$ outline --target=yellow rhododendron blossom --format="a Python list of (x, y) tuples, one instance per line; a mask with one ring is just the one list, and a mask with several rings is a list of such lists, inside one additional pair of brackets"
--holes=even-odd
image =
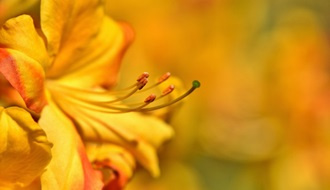
[(34, 121), (29, 113), (22, 108), (14, 107), (10, 107), (6, 109), (0, 106), (0, 189), (12, 189), (24, 187), (29, 185), (40, 175), (44, 172), (45, 168), (51, 159), (51, 150), (52, 144), (48, 141), (45, 133), (38, 124)]
[[(193, 87), (184, 94), (173, 100), (160, 105), (146, 107), (152, 102), (156, 100), (156, 96), (152, 94), (139, 104), (123, 104), (122, 101), (135, 94), (145, 86), (148, 80), (148, 73), (143, 73), (134, 85), (124, 91), (115, 91), (111, 89), (115, 83), (123, 54), (133, 37), (131, 29), (125, 24), (119, 24), (112, 20), (104, 13), (104, 9), (100, 0), (73, 1), (51, 0), (40, 1), (40, 18), (34, 19), (28, 15), (21, 15), (8, 20), (0, 27), (0, 71), (9, 82), (20, 94), (28, 108), (36, 114), (40, 114), (39, 124), (45, 131), (50, 142), (54, 144), (52, 151), (53, 157), (50, 163), (41, 177), (41, 184), (44, 189), (100, 189), (104, 187), (110, 189), (115, 187), (122, 188), (131, 176), (135, 166), (135, 160), (155, 176), (159, 176), (157, 150), (164, 142), (173, 136), (173, 131), (168, 125), (159, 119), (149, 114), (137, 113), (151, 111), (173, 104), (185, 97), (199, 87), (199, 81), (193, 81)], [(175, 87), (169, 86), (159, 98), (165, 96), (173, 91)], [(161, 83), (168, 78), (170, 74), (165, 74), (155, 86)], [(114, 172), (109, 176), (105, 176), (104, 168)]]

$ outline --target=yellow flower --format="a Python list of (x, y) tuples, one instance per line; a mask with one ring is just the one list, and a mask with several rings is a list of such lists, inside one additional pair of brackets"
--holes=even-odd
[(0, 107), (0, 185), (1, 189), (12, 189), (29, 185), (42, 173), (49, 162), (51, 158), (51, 149), (52, 145), (48, 141), (44, 132), (32, 118), (28, 112), (21, 108), (15, 107), (6, 108)]
[[(100, 180), (100, 173), (94, 171), (87, 158), (83, 141), (88, 149), (89, 159), (95, 163), (95, 168), (106, 167), (113, 172), (108, 179), (103, 171), (103, 181), (107, 187), (115, 180), (120, 188), (125, 184), (122, 179), (131, 177), (135, 164), (135, 159), (155, 176), (159, 176), (158, 162), (156, 151), (165, 141), (172, 137), (173, 131), (168, 125), (153, 116), (131, 112), (139, 111), (143, 112), (155, 110), (174, 103), (182, 99), (199, 86), (197, 81), (193, 83), (193, 87), (186, 93), (174, 100), (165, 104), (148, 108), (146, 106), (156, 99), (155, 95), (148, 96), (146, 100), (138, 105), (122, 105), (121, 101), (133, 95), (147, 83), (148, 74), (144, 73), (133, 86), (130, 90), (116, 91), (109, 90), (114, 84), (116, 80), (121, 58), (133, 36), (131, 29), (125, 24), (118, 24), (105, 15), (101, 2), (97, 0), (73, 1), (47, 0), (40, 3), (40, 19), (33, 20), (29, 15), (22, 15), (8, 20), (0, 29), (0, 71), (16, 90), (20, 93), (28, 108), (36, 113), (41, 113), (39, 123), (54, 146), (52, 150), (53, 157), (45, 172), (41, 177), (42, 187), (46, 189), (99, 189), (103, 186)], [(160, 98), (174, 90), (171, 85)], [(157, 85), (170, 76), (166, 73)], [(106, 148), (100, 151), (99, 147)]]

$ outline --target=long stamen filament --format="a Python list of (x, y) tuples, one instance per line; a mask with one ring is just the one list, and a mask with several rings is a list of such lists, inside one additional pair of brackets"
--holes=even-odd
[[(165, 90), (163, 90), (162, 94), (154, 99), (153, 102), (157, 101), (165, 97), (171, 93), (174, 89), (176, 87), (173, 85), (168, 86)], [(129, 106), (134, 106), (141, 105), (141, 103), (130, 103), (125, 105)]]
[[(153, 88), (159, 85), (165, 81), (172, 75), (168, 72), (161, 76), (158, 80), (158, 82), (149, 87), (142, 90), (148, 82), (149, 73), (143, 72), (137, 79), (136, 83), (120, 91), (124, 92), (130, 90), (129, 92), (122, 96), (118, 97), (110, 96), (113, 94), (117, 94), (117, 91), (114, 92), (110, 91), (91, 91), (89, 90), (76, 88), (57, 83), (52, 81), (48, 81), (51, 88), (48, 89), (58, 95), (65, 93), (62, 100), (91, 109), (98, 111), (109, 113), (121, 113), (137, 111), (138, 112), (145, 112), (152, 111), (166, 107), (176, 103), (180, 101), (192, 93), (195, 89), (200, 87), (200, 84), (198, 80), (193, 81), (192, 86), (189, 90), (180, 96), (173, 100), (160, 105), (155, 106), (146, 108), (149, 104), (155, 101), (159, 100), (173, 92), (175, 87), (174, 85), (171, 85), (161, 92), (163, 93), (157, 97), (153, 94), (149, 96), (142, 103), (124, 104), (120, 105), (122, 100), (128, 99), (130, 97), (139, 92), (142, 92)], [(114, 103), (119, 103), (116, 107)]]
[(126, 91), (138, 86), (141, 90), (146, 84), (145, 82), (145, 84), (141, 86), (141, 82), (142, 83), (144, 82), (140, 80), (144, 80), (144, 81), (149, 77), (149, 73), (145, 72), (144, 72), (137, 78), (137, 82), (129, 86), (118, 90), (112, 91), (107, 91), (109, 90), (103, 91), (92, 91), (84, 89), (72, 87), (73, 86), (64, 85), (60, 83), (52, 81), (53, 80), (49, 80), (46, 82), (50, 84), (50, 86), (60, 87), (64, 90), (70, 90), (71, 92), (74, 91), (78, 93), (94, 94), (92, 95), (98, 94), (102, 95), (107, 94), (113, 94), (126, 93)]
[[(145, 99), (143, 103), (140, 103), (134, 107), (125, 107), (113, 106), (102, 103), (104, 102), (99, 103), (91, 102), (78, 99), (72, 96), (63, 96), (62, 100), (70, 102), (70, 104), (75, 104), (79, 106), (87, 108), (92, 110), (99, 111), (107, 113), (122, 113), (129, 112), (138, 111), (153, 102), (156, 98), (157, 97), (153, 94), (151, 94)], [(55, 90), (54, 95), (57, 95), (58, 92), (57, 93)]]
[(141, 112), (153, 111), (159, 109), (172, 105), (183, 99), (193, 92), (196, 88), (200, 87), (200, 83), (197, 81), (193, 81), (193, 85), (187, 92), (175, 99), (167, 103), (152, 107), (146, 108), (145, 107), (151, 103), (163, 97), (164, 97), (170, 93), (174, 90), (174, 86), (170, 85), (167, 89), (164, 90), (162, 95), (158, 97), (157, 96), (153, 94), (147, 97), (143, 103), (136, 104), (134, 107), (126, 107), (114, 106), (106, 104), (106, 102), (94, 102), (86, 101), (82, 99), (78, 99), (73, 96), (63, 96), (65, 100), (66, 99), (72, 103), (94, 110), (103, 112), (112, 113), (119, 113), (132, 112), (136, 111)]
[(114, 100), (108, 101), (103, 102), (106, 103), (111, 103), (118, 102), (122, 100), (124, 100), (128, 98), (134, 94), (139, 90), (141, 90), (148, 82), (148, 80), (145, 76), (144, 78), (138, 79), (138, 83), (136, 88), (126, 95), (118, 98)]
[(136, 93), (136, 91), (140, 90), (137, 88), (136, 88), (135, 89), (131, 91), (131, 92), (126, 95), (110, 101), (104, 101), (104, 103), (111, 103), (118, 102), (125, 99), (129, 98), (131, 96)]
[[(94, 99), (99, 99), (94, 97), (99, 97), (100, 100), (96, 100), (97, 104), (102, 102), (101, 100), (104, 99), (105, 95), (117, 94), (115, 90), (115, 92), (111, 91), (91, 91), (89, 90), (76, 88), (58, 83), (50, 81), (46, 81), (51, 85), (49, 85), (51, 88), (60, 89), (62, 92), (67, 94), (73, 96), (78, 99), (82, 99), (86, 101), (95, 102)], [(137, 80), (137, 82), (133, 85), (125, 90), (120, 91), (124, 92), (128, 90), (133, 87), (135, 87), (135, 88), (125, 95), (111, 100), (104, 100), (103, 103), (113, 103), (121, 101), (128, 98), (134, 94), (139, 90), (141, 90), (148, 82), (149, 73), (143, 73)], [(88, 100), (92, 95), (92, 100)], [(73, 92), (78, 92), (76, 93), (71, 93)]]

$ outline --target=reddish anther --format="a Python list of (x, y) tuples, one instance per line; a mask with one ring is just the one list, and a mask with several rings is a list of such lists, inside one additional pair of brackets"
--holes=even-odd
[(163, 96), (168, 94), (172, 92), (175, 88), (176, 87), (172, 84), (173, 85), (168, 86), (162, 93)]
[(156, 99), (156, 95), (154, 94), (152, 94), (148, 96), (144, 101), (146, 103), (150, 103), (152, 102)]
[(137, 79), (138, 82), (140, 82), (140, 81), (145, 79), (149, 77), (149, 73), (147, 72), (145, 72), (141, 74)]
[(137, 86), (140, 91), (148, 82), (148, 79), (146, 78), (142, 78), (139, 82), (138, 80), (138, 85)]
[(158, 79), (159, 84), (160, 83), (165, 81), (172, 75), (170, 74), (172, 73), (168, 72), (164, 74)]

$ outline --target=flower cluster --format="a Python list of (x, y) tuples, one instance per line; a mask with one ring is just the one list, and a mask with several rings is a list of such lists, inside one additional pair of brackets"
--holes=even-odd
[(134, 36), (129, 26), (124, 23), (117, 23), (106, 15), (101, 0), (70, 1), (56, 0), (27, 0), (23, 4), (19, 1), (5, 1), (1, 2), (0, 9), (0, 92), (0, 189), (9, 189), (122, 189), (132, 176), (137, 164), (141, 165), (154, 176), (159, 176), (157, 150), (162, 144), (173, 136), (173, 131), (169, 125), (152, 114), (144, 114), (177, 103), (201, 85), (194, 80), (192, 88), (182, 95), (159, 104), (153, 102), (169, 95), (175, 88), (171, 84), (158, 96), (150, 94), (141, 102), (133, 103), (125, 101), (143, 91), (147, 91), (161, 85), (170, 77), (169, 73), (164, 74), (154, 85), (144, 88), (148, 81), (149, 73), (143, 73), (133, 85), (121, 90), (113, 90), (116, 81), (121, 59), (124, 53)]

